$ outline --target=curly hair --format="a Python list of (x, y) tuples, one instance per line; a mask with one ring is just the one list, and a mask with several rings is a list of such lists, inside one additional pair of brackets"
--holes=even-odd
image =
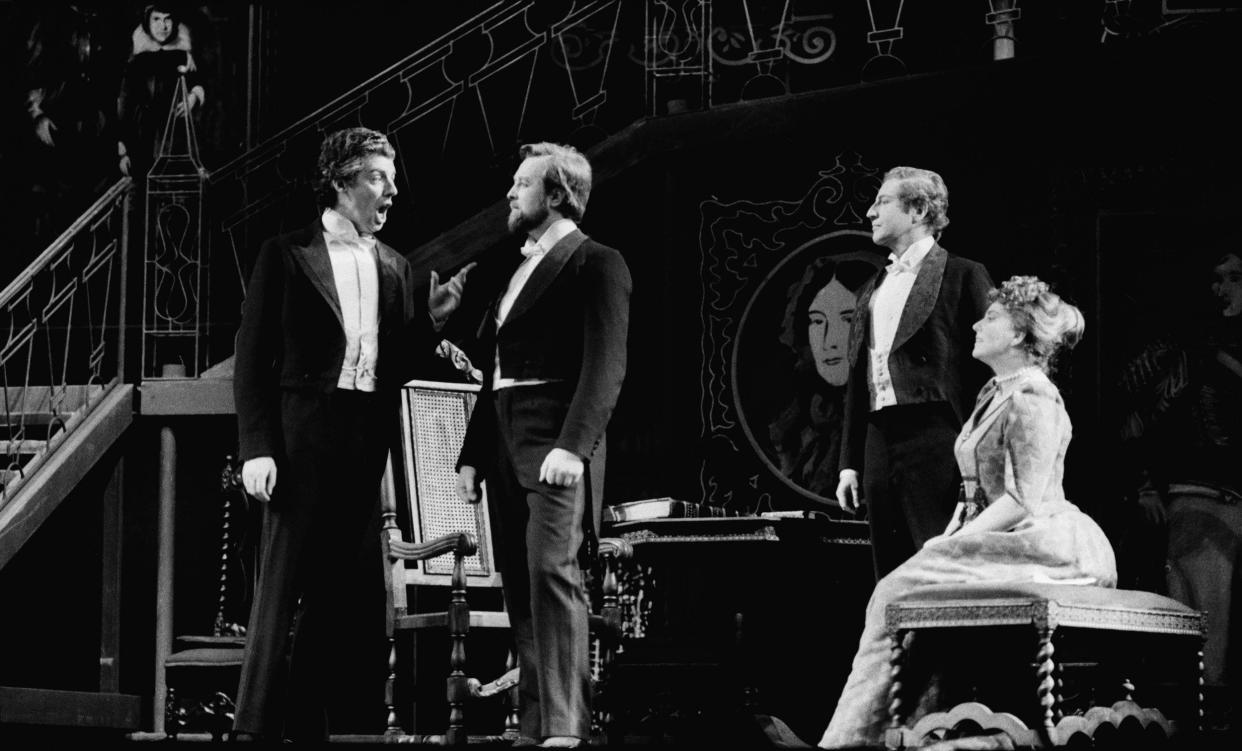
[(550, 195), (558, 191), (564, 195), (564, 200), (557, 208), (562, 215), (577, 222), (581, 221), (587, 205), (592, 185), (592, 169), (588, 160), (581, 152), (571, 146), (544, 142), (521, 145), (519, 154), (522, 160), (533, 157), (547, 157), (543, 178), (545, 194)]
[(1047, 283), (1034, 276), (1019, 276), (1015, 275), (990, 292), (988, 296), (989, 303), (1000, 303), (1009, 315), (1016, 331), (1023, 335), (1022, 347), (1032, 358), (1037, 365), (1047, 371), (1052, 370), (1058, 355), (1077, 344), (1085, 329), (1085, 320), (1081, 311), (1052, 291)]
[(350, 184), (362, 170), (362, 164), (367, 156), (378, 154), (391, 159), (395, 157), (395, 151), (383, 133), (363, 127), (353, 127), (331, 133), (323, 141), (318, 159), (315, 186), (316, 199), (320, 208), (327, 208), (335, 205), (337, 198), (337, 184)]
[(949, 225), (950, 220), (947, 213), (949, 200), (947, 186), (939, 174), (934, 171), (906, 166), (898, 166), (886, 171), (882, 181), (899, 180), (898, 198), (904, 211), (921, 210), (925, 212), (925, 222), (932, 233), (937, 234)]

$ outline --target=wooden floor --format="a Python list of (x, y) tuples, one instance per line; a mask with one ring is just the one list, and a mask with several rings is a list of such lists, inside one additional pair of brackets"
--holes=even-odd
[[(108, 748), (116, 746), (148, 743), (173, 744), (209, 744), (213, 742), (211, 736), (201, 733), (184, 734), (174, 742), (154, 733), (125, 733), (109, 731), (41, 727), (0, 726), (0, 747), (10, 749)], [(609, 744), (610, 748), (642, 748), (656, 746), (667, 748), (797, 748), (792, 744), (784, 745), (750, 737), (725, 742), (720, 739), (682, 738), (678, 739), (630, 738), (624, 743)], [(1234, 750), (1242, 746), (1242, 734), (1235, 731), (1209, 733), (1199, 737), (1176, 739), (1156, 747), (1172, 751), (1224, 749)], [(391, 747), (395, 745), (426, 747), (441, 747), (437, 739), (428, 736), (423, 742), (387, 743), (378, 738), (369, 736), (338, 736), (331, 739), (332, 744), (352, 747)], [(508, 747), (508, 742), (493, 741), (489, 742), (471, 743), (469, 747), (477, 749), (500, 749)], [(1124, 743), (1123, 739), (1115, 738), (1105, 746), (1098, 747), (1136, 749), (1141, 746)]]

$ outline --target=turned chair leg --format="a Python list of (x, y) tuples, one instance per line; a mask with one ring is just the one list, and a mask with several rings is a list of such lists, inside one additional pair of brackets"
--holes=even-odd
[(398, 662), (395, 634), (390, 634), (387, 639), (388, 645), (387, 672), (384, 690), (384, 698), (387, 710), (384, 736), (401, 736), (404, 732), (397, 717), (397, 709), (395, 703), (396, 670)]
[(168, 739), (176, 740), (179, 733), (185, 726), (185, 711), (180, 705), (175, 688), (169, 686), (166, 690), (165, 711), (165, 732)]
[[(516, 740), (520, 735), (519, 698), (519, 684), (515, 684), (505, 691), (505, 700), (507, 708), (503, 733), (503, 737), (508, 740)], [(505, 667), (506, 673), (517, 667), (516, 651), (510, 650), (507, 656)]]

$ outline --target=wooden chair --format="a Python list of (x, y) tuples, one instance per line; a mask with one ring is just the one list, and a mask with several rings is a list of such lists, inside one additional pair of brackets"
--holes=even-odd
[[(416, 636), (432, 630), (447, 631), (450, 643), (446, 693), (448, 713), (444, 737), (415, 738), (457, 744), (493, 738), (469, 738), (465, 728), (465, 706), (468, 700), (497, 694), (508, 697), (510, 704), (503, 737), (510, 740), (517, 737), (516, 700), (518, 675), (511, 652), (504, 676), (488, 684), (466, 675), (466, 648), (468, 632), (480, 629), (509, 629), (508, 612), (500, 610), (472, 610), (467, 599), (468, 591), (502, 587), (502, 576), (496, 565), (485, 486), (479, 504), (464, 504), (456, 497), (456, 461), (479, 387), (473, 384), (412, 381), (402, 390), (402, 455), (399, 463), (390, 463), (382, 488), (383, 529), (381, 535), (387, 560), (389, 667), (385, 693), (388, 712), (386, 735), (389, 739), (407, 739), (398, 717), (396, 702), (398, 656), (396, 635), (404, 630)], [(599, 540), (597, 555), (603, 566), (598, 586), (602, 608), (591, 618), (597, 659), (595, 687), (598, 700), (606, 691), (606, 671), (620, 638), (620, 608), (617, 594), (616, 561), (632, 554), (628, 543), (620, 540)], [(415, 600), (420, 587), (450, 587), (447, 607), (422, 613)], [(412, 651), (414, 681), (421, 680), (416, 643)], [(599, 726), (606, 726), (609, 715), (602, 707), (595, 711)]]
[(233, 456), (227, 456), (219, 477), (222, 504), (221, 509), (220, 550), (216, 616), (210, 632), (175, 636), (172, 651), (164, 662), (167, 690), (165, 698), (165, 732), (171, 740), (190, 727), (206, 732), (220, 741), (232, 726), (237, 681), (245, 642), (245, 626), (229, 620), (230, 611), (247, 613), (253, 582), (247, 580), (247, 573), (253, 577), (257, 515), (252, 512), (250, 501), (242, 489), (239, 466)]
[[(1202, 714), (1202, 676), (1203, 614), (1166, 597), (1152, 593), (1040, 582), (920, 586), (889, 604), (885, 620), (892, 641), (889, 748), (908, 748), (973, 734), (1004, 734), (1017, 747), (1042, 747), (1101, 742), (1105, 735), (1127, 732), (1149, 740), (1166, 740), (1179, 730), (1197, 730)], [(927, 713), (911, 722), (910, 689), (940, 675), (957, 678), (953, 691), (944, 687), (934, 706), (922, 706)]]

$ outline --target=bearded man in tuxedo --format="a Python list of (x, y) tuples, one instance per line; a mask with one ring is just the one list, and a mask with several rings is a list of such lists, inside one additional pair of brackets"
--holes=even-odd
[(589, 739), (589, 609), (579, 560), (585, 539), (598, 532), (601, 511), (606, 427), (618, 398), (625, 372), (631, 277), (621, 253), (586, 236), (579, 227), (591, 190), (591, 169), (586, 157), (571, 147), (538, 142), (521, 147), (521, 161), (508, 194), (510, 231), (527, 241), (520, 257), (513, 253), (514, 270), (479, 327), (473, 362), (486, 364), (484, 386), (471, 417), (459, 461), (458, 493), (467, 503), (480, 501), (480, 480), (486, 478), (500, 524), (506, 602), (515, 636), (520, 671), (519, 710), (522, 741), (549, 747), (576, 747)]

